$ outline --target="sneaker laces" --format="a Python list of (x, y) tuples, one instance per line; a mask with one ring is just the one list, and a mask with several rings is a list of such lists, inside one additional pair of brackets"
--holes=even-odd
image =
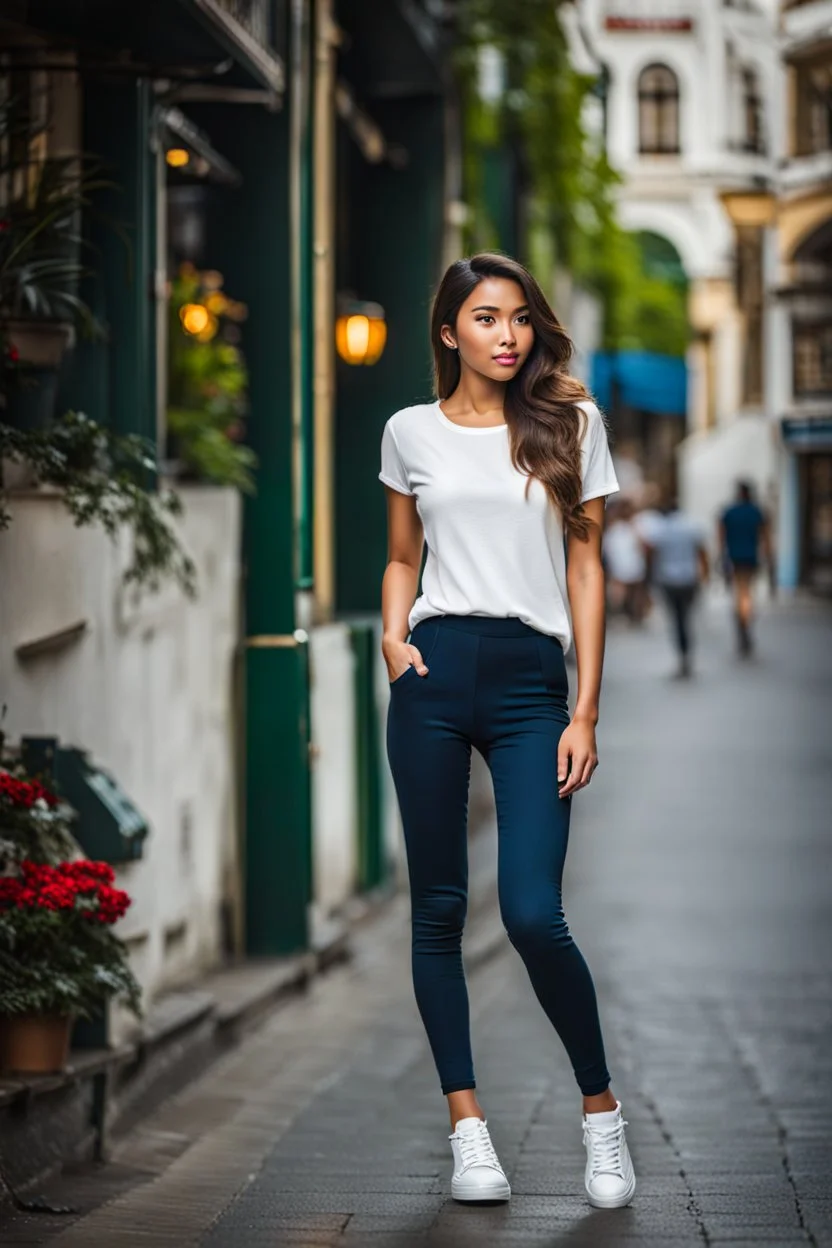
[(459, 1145), (461, 1160), (461, 1172), (473, 1166), (486, 1166), (499, 1170), (502, 1174), (502, 1167), (492, 1143), (485, 1122), (481, 1120), (478, 1126), (474, 1131), (462, 1133), (456, 1132), (449, 1136), (449, 1139), (456, 1141)]
[(588, 1121), (584, 1125), (584, 1144), (591, 1147), (591, 1173), (593, 1178), (600, 1174), (613, 1174), (623, 1177), (622, 1148), (624, 1140), (624, 1128), (629, 1124), (621, 1117), (615, 1125), (595, 1125)]

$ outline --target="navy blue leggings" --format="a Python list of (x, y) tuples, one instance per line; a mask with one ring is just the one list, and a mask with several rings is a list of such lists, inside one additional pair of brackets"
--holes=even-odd
[(492, 774), (498, 820), (499, 905), (509, 939), (522, 957), (538, 999), (563, 1042), (584, 1096), (602, 1093), (609, 1084), (592, 975), (568, 929), (562, 908), (561, 881), (567, 847), (571, 800), (557, 797), (557, 746), (568, 721), (566, 669), (561, 644), (515, 619), (440, 615), (417, 624), (410, 639), (422, 654), (430, 673), (421, 678), (412, 667), (392, 683), (387, 732), (388, 753), (403, 821), (412, 901), (412, 968), (416, 1000), (425, 1026), (444, 1093), (475, 1087), (461, 941), (467, 906), (467, 818), (471, 747), (479, 749)]

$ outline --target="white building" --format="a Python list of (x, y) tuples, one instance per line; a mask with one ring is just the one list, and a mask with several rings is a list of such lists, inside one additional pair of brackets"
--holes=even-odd
[(781, 583), (788, 588), (801, 584), (828, 593), (832, 587), (832, 6), (828, 0), (793, 0), (783, 6), (780, 23), (780, 47), (785, 88), (783, 154), (776, 198), (766, 214), (769, 263), (767, 286), (768, 323), (766, 396), (769, 415), (780, 436), (780, 506), (778, 543)]
[(611, 165), (624, 176), (619, 195), (620, 219), (625, 228), (659, 235), (674, 245), (689, 281), (689, 304), (692, 338), (689, 354), (688, 436), (682, 446), (678, 468), (683, 502), (710, 526), (738, 474), (755, 480), (763, 497), (771, 499), (776, 475), (774, 446), (763, 405), (763, 301), (757, 250), (735, 246), (735, 230), (721, 198), (725, 192), (754, 190), (771, 183), (775, 154), (780, 148), (775, 16), (768, 4), (719, 0), (578, 0), (579, 20), (607, 76), (607, 149)]
[(186, 510), (179, 532), (197, 567), (199, 595), (192, 603), (170, 582), (157, 594), (132, 595), (120, 581), (130, 553), (126, 538), (114, 545), (98, 528), (75, 528), (57, 492), (46, 488), (9, 493), (12, 521), (0, 544), (0, 574), (5, 591), (0, 597), (0, 691), (9, 711), (4, 726), (12, 743), (22, 735), (57, 737), (62, 746), (78, 746), (115, 779), (148, 822), (150, 830), (140, 859), (119, 865), (118, 881), (134, 902), (119, 928), (148, 1001), (220, 961), (230, 934), (222, 931), (237, 909), (239, 867), (234, 748), (236, 721), (232, 675), (238, 638), (240, 499), (234, 490), (191, 487), (181, 491)]

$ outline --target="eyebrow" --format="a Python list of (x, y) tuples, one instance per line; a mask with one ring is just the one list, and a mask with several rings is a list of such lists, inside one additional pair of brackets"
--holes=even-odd
[[(498, 312), (502, 310), (499, 307), (490, 305), (483, 305), (473, 308), (472, 312), (482, 311), (491, 312)], [(528, 310), (528, 305), (524, 304), (513, 310), (516, 315), (516, 313)]]

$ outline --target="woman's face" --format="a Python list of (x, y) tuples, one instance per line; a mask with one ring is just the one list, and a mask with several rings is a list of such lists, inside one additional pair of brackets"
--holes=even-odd
[(458, 349), (461, 362), (478, 373), (492, 380), (509, 381), (520, 371), (533, 346), (534, 334), (523, 289), (516, 281), (498, 276), (482, 280), (460, 308), (455, 327), (442, 326), (442, 338), (447, 346)]

